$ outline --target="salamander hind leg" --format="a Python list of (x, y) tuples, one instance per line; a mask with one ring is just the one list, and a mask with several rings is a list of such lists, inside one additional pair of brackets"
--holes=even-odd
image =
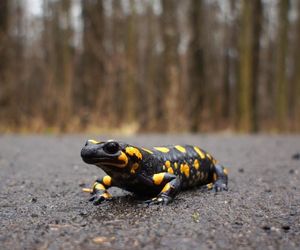
[(227, 168), (224, 167), (218, 164), (217, 163), (214, 167), (213, 180), (213, 182), (207, 185), (208, 189), (211, 189), (215, 191), (215, 192), (226, 191), (228, 190), (228, 177)]

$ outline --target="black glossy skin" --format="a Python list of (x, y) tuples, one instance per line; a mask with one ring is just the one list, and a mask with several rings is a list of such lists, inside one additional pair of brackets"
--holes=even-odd
[(178, 146), (168, 146), (149, 149), (145, 149), (137, 147), (124, 143), (115, 141), (97, 142), (90, 139), (82, 149), (81, 154), (82, 159), (87, 163), (96, 165), (104, 170), (109, 176), (96, 181), (91, 192), (91, 199), (96, 205), (110, 197), (107, 189), (111, 186), (115, 186), (134, 193), (140, 196), (150, 196), (154, 198), (146, 202), (151, 204), (156, 203), (162, 203), (167, 204), (173, 199), (180, 190), (208, 184), (208, 187), (218, 191), (227, 190), (227, 170), (217, 163), (215, 159), (203, 150), (190, 145)]

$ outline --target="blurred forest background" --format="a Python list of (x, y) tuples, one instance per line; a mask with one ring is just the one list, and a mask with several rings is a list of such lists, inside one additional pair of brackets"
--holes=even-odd
[(247, 132), (268, 131), (275, 132), (300, 132), (300, 1), (290, 0), (117, 0), (0, 0), (0, 132), (15, 131), (43, 132), (48, 130), (76, 132), (97, 129), (126, 131), (195, 132), (228, 130)]

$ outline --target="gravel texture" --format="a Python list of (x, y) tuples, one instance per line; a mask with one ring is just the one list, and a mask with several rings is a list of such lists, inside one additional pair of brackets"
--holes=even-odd
[(89, 195), (80, 191), (82, 187), (90, 186), (95, 179), (104, 173), (96, 167), (84, 164), (80, 157), (80, 150), (87, 138), (107, 139), (107, 136), (76, 135), (54, 136), (34, 136), (6, 135), (0, 136), (0, 249), (7, 249), (300, 249), (300, 156), (300, 135), (278, 136), (257, 135), (253, 136), (231, 135), (186, 135), (141, 135), (118, 139), (140, 146), (153, 146), (173, 144), (195, 144), (205, 149), (229, 169), (229, 191), (216, 194), (212, 192), (196, 189), (180, 193), (174, 202), (167, 206), (157, 205), (147, 207), (130, 195), (116, 188), (112, 189), (113, 200), (96, 207), (87, 201)]

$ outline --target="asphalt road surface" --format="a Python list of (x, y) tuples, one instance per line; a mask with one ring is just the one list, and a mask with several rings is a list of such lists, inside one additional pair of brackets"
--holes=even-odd
[(214, 157), (229, 168), (229, 191), (216, 194), (212, 192), (196, 189), (180, 193), (174, 202), (166, 206), (158, 205), (147, 207), (128, 193), (115, 188), (111, 193), (115, 195), (112, 201), (106, 202), (97, 207), (88, 202), (89, 195), (81, 191), (82, 187), (89, 187), (95, 179), (104, 173), (95, 166), (84, 164), (80, 157), (80, 150), (87, 138), (107, 139), (108, 137), (82, 135), (54, 136), (28, 136), (6, 135), (0, 137), (0, 249), (183, 249), (300, 249), (300, 136), (271, 136), (195, 135), (142, 135), (125, 138), (115, 138), (140, 146), (153, 146), (173, 144), (196, 144), (210, 152)]

